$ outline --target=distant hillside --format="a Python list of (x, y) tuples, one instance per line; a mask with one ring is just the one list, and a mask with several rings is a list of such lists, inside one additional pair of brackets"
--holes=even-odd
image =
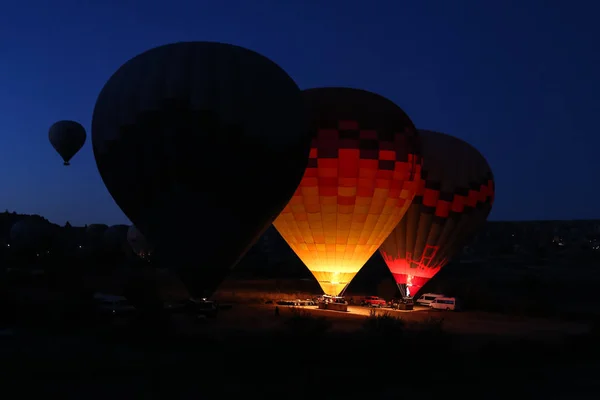
[(58, 225), (50, 223), (48, 220), (41, 216), (36, 214), (31, 215), (27, 214), (19, 214), (14, 211), (10, 213), (7, 209), (6, 211), (0, 214), (0, 240), (6, 241), (9, 237), (10, 231), (14, 223), (25, 218), (35, 218), (43, 220), (49, 223), (54, 226), (58, 227)]
[(46, 222), (56, 230), (66, 232), (67, 229), (70, 235), (79, 236), (83, 236), (87, 226), (79, 227), (73, 227), (67, 222), (64, 227), (51, 222), (44, 217), (37, 214), (20, 214), (14, 211), (11, 211), (6, 210), (0, 214), (0, 242), (7, 243), (9, 242), (10, 230), (15, 223), (26, 218), (32, 218), (41, 220)]
[[(598, 253), (600, 249), (600, 220), (565, 220), (549, 221), (488, 221), (470, 243), (465, 243), (465, 249), (454, 260), (465, 258), (479, 258), (483, 259), (511, 255), (515, 256), (536, 255), (555, 256), (563, 255), (571, 258), (575, 253), (587, 252)], [(234, 275), (261, 276), (265, 275), (270, 277), (282, 275), (300, 278), (311, 277), (304, 266), (272, 225), (247, 254), (235, 270)], [(11, 228), (15, 222), (28, 217), (49, 221), (40, 215), (19, 214), (8, 210), (0, 214), (0, 240), (7, 244)], [(86, 227), (73, 227), (67, 222), (64, 227), (50, 223), (59, 231), (79, 242), (83, 241)], [(384, 263), (376, 253), (364, 269), (364, 273), (375, 270), (385, 271)]]

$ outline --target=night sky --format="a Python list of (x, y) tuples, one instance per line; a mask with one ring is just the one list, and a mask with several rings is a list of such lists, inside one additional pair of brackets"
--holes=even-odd
[[(600, 3), (582, 0), (461, 1), (337, 0), (186, 1), (74, 0), (3, 2), (0, 18), (0, 208), (21, 213), (38, 213), (59, 224), (129, 223), (102, 183), (92, 154), (90, 124), (95, 100), (104, 83), (119, 66), (143, 50), (176, 41), (203, 40), (229, 42), (260, 52), (284, 68), (302, 89), (321, 86), (349, 86), (377, 92), (393, 100), (408, 113), (417, 127), (445, 132), (466, 140), (482, 151), (494, 170), (498, 193), (490, 220), (568, 219), (599, 218), (600, 174), (598, 123), (595, 118), (599, 114), (600, 26), (597, 21)], [(67, 169), (48, 142), (48, 127), (58, 119), (75, 119), (88, 129), (88, 141)]]

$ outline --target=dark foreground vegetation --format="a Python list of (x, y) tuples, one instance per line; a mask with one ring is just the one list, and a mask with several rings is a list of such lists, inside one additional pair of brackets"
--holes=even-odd
[[(63, 228), (76, 238), (75, 254), (56, 250), (26, 254), (16, 253), (11, 246), (0, 246), (0, 295), (0, 381), (5, 393), (17, 393), (19, 397), (38, 394), (78, 399), (160, 398), (175, 399), (215, 399), (236, 396), (287, 399), (379, 399), (428, 398), (436, 396), (487, 399), (523, 397), (551, 399), (597, 398), (600, 391), (598, 373), (600, 366), (600, 322), (589, 334), (546, 340), (450, 333), (441, 317), (416, 322), (395, 318), (392, 314), (372, 315), (351, 332), (337, 329), (331, 319), (296, 310), (276, 316), (271, 312), (252, 321), (226, 327), (225, 311), (215, 319), (182, 322), (160, 311), (162, 302), (181, 289), (158, 290), (155, 286), (166, 279), (144, 270), (152, 268), (127, 252), (97, 252), (83, 238), (84, 228)], [(573, 254), (562, 260), (555, 254), (551, 257), (530, 259), (525, 256), (449, 265), (422, 290), (458, 296), (467, 310), (482, 310), (513, 315), (544, 316), (589, 322), (598, 316), (596, 263), (575, 261)], [(276, 282), (276, 290), (263, 290), (269, 294), (305, 292), (300, 283), (312, 280), (305, 267), (293, 259), (272, 260), (279, 251), (263, 251), (258, 244), (232, 273), (232, 290), (239, 298), (245, 280), (260, 277)], [(396, 288), (383, 261), (376, 254), (350, 286), (348, 295), (378, 295), (388, 298), (397, 297)], [(125, 322), (115, 323), (94, 315), (93, 294), (98, 291), (124, 295), (142, 312)], [(252, 305), (235, 303), (234, 309), (250, 310)], [(269, 325), (268, 329), (252, 329), (259, 324)], [(248, 292), (257, 292), (255, 285), (248, 284)], [(4, 219), (16, 218), (13, 214), (3, 213)], [(296, 281), (289, 289), (283, 284)]]
[(586, 336), (565, 337), (558, 343), (496, 337), (456, 336), (445, 331), (443, 318), (431, 318), (423, 323), (412, 324), (387, 314), (365, 318), (362, 329), (351, 333), (336, 332), (327, 318), (313, 316), (303, 310), (295, 310), (285, 315), (269, 317), (282, 320), (279, 328), (266, 332), (255, 332), (243, 328), (218, 330), (220, 319), (203, 321), (194, 333), (181, 331), (169, 318), (152, 322), (133, 319), (122, 325), (101, 324), (91, 320), (86, 324), (55, 320), (50, 324), (41, 321), (10, 336), (0, 336), (0, 348), (4, 370), (0, 378), (6, 390), (18, 389), (21, 396), (38, 393), (59, 395), (63, 398), (169, 398), (173, 399), (226, 398), (233, 395), (246, 397), (319, 399), (324, 398), (403, 398), (407, 396), (456, 396), (471, 398), (506, 398), (516, 392), (536, 398), (588, 398), (600, 388), (596, 370), (599, 366), (598, 330)]

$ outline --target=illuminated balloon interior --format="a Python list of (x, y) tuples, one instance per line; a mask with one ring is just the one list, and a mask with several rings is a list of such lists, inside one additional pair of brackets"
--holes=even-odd
[(444, 266), (452, 259), (484, 223), (492, 207), (494, 196), (494, 184), (492, 172), (487, 162), (479, 152), (470, 145), (459, 139), (445, 134), (427, 131), (419, 131), (422, 144), (423, 164), (422, 172), (416, 195), (407, 213), (398, 225), (381, 246), (380, 252), (401, 290), (407, 289), (409, 295), (414, 295)]
[[(383, 115), (376, 122), (357, 113), (340, 115), (354, 117), (354, 119), (339, 119), (339, 109), (333, 113), (334, 118), (324, 118), (317, 121), (316, 133), (309, 156), (309, 163), (299, 186), (289, 203), (273, 224), (293, 250), (313, 274), (326, 294), (339, 295), (394, 228), (407, 210), (415, 194), (414, 175), (420, 171), (419, 159), (411, 142), (416, 134), (409, 119), (397, 106), (385, 99), (371, 93), (347, 89), (340, 92), (337, 98), (343, 106), (345, 101), (364, 103), (367, 110), (381, 108), (391, 110), (395, 117), (386, 119)], [(332, 89), (317, 89), (307, 95), (309, 101), (319, 102), (319, 90), (336, 90)]]

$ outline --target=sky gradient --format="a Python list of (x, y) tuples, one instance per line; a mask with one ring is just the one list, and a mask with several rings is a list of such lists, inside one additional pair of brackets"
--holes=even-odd
[[(58, 224), (129, 223), (104, 186), (93, 158), (90, 125), (96, 97), (111, 74), (128, 59), (152, 47), (178, 41), (204, 40), (226, 42), (256, 50), (282, 66), (302, 89), (323, 86), (347, 86), (374, 91), (391, 99), (406, 111), (417, 127), (449, 133), (474, 144), (488, 160), (496, 177), (497, 196), (490, 220), (573, 219), (599, 218), (600, 139), (595, 117), (600, 114), (600, 53), (597, 46), (600, 30), (596, 20), (600, 5), (590, 1), (535, 1), (427, 0), (411, 2), (381, 0), (225, 1), (174, 1), (164, 2), (121, 0), (73, 1), (22, 1), (3, 4), (0, 28), (0, 208), (21, 213), (38, 213)], [(66, 168), (48, 141), (48, 126), (60, 119), (75, 119), (88, 130), (88, 142)]]

